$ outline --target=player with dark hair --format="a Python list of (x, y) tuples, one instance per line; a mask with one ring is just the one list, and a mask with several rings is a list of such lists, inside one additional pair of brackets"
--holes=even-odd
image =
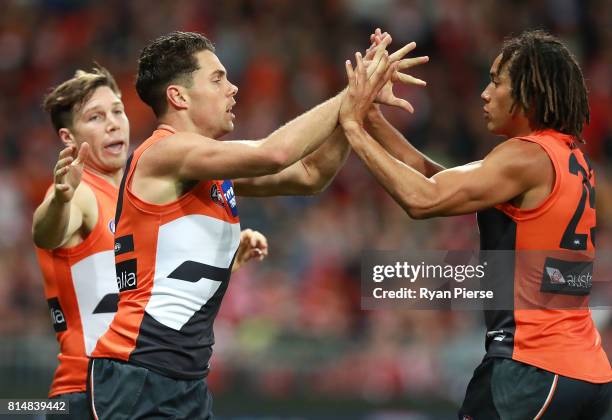
[[(54, 127), (65, 146), (54, 169), (54, 184), (34, 214), (32, 231), (38, 259), (44, 279), (44, 288), (55, 332), (60, 345), (59, 362), (49, 393), (50, 398), (60, 398), (69, 402), (69, 415), (56, 415), (62, 419), (86, 419), (91, 414), (85, 393), (88, 359), (99, 337), (106, 331), (117, 310), (118, 293), (113, 252), (114, 246), (114, 219), (119, 185), (126, 159), (129, 142), (129, 123), (125, 114), (120, 91), (112, 75), (104, 67), (96, 67), (90, 72), (79, 70), (74, 77), (57, 86), (44, 98), (44, 109), (50, 116)], [(258, 232), (247, 229), (241, 233), (240, 244), (233, 270), (254, 257), (263, 258), (267, 253), (267, 239)]]
[[(568, 301), (589, 294), (590, 282), (562, 282), (551, 278), (549, 272), (572, 273), (580, 267), (592, 267), (595, 251), (593, 232), (595, 225), (595, 177), (588, 160), (578, 147), (584, 122), (588, 122), (589, 114), (585, 84), (577, 61), (559, 40), (541, 31), (529, 31), (507, 41), (490, 68), (491, 81), (481, 94), (488, 131), (508, 139), (496, 147), (481, 161), (445, 170), (417, 151), (371, 107), (372, 93), (365, 88), (366, 78), (363, 63), (358, 59), (356, 72), (348, 62), (349, 88), (340, 111), (340, 121), (352, 147), (381, 184), (410, 216), (417, 219), (477, 212), (481, 238), (481, 250), (514, 250), (518, 262), (519, 253), (539, 252), (557, 255), (573, 252), (580, 260), (536, 259), (528, 263), (489, 268), (488, 278), (511, 288), (516, 303), (519, 296), (539, 297), (544, 301), (553, 297)], [(612, 392), (612, 371), (588, 307), (538, 307), (538, 309), (519, 307), (486, 311), (486, 356), (470, 381), (459, 419), (535, 418), (540, 419), (578, 418), (601, 419), (608, 409)], [(377, 127), (371, 137), (366, 128)]]
[[(209, 40), (201, 34), (190, 32), (174, 32), (158, 38), (143, 49), (139, 61), (136, 87), (140, 97), (153, 109), (160, 125), (129, 159), (120, 192), (116, 220), (116, 268), (120, 292), (118, 311), (106, 334), (98, 341), (90, 367), (90, 396), (93, 415), (102, 418), (146, 418), (151, 417), (212, 418), (212, 400), (206, 381), (214, 341), (213, 324), (229, 282), (229, 272), (238, 242), (239, 222), (236, 195), (273, 195), (314, 193), (324, 189), (348, 155), (348, 146), (338, 122), (338, 113), (343, 93), (308, 111), (261, 140), (239, 141), (220, 141), (216, 139), (233, 130), (233, 109), (238, 88), (231, 83)], [(399, 60), (413, 47), (409, 45), (389, 57), (385, 49), (389, 40), (382, 39), (376, 51), (369, 89), (375, 91), (384, 74), (422, 62), (418, 59)], [(408, 76), (397, 73), (396, 77), (408, 82), (415, 82)]]

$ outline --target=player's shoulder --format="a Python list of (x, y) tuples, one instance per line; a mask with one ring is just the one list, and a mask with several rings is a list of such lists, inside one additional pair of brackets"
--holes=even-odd
[(546, 164), (550, 160), (546, 151), (540, 144), (522, 139), (518, 137), (509, 139), (501, 143), (492, 150), (488, 157), (494, 157), (497, 162), (501, 164), (522, 167), (530, 167), (534, 165)]
[(523, 179), (529, 182), (538, 181), (545, 174), (547, 170), (554, 170), (549, 156), (542, 146), (536, 143), (523, 140), (519, 138), (512, 138), (503, 142), (494, 148), (485, 159), (489, 165), (494, 167), (499, 171), (514, 179)]
[(148, 144), (144, 143), (139, 147), (143, 148), (141, 156), (147, 156), (147, 159), (153, 158), (157, 161), (171, 160), (177, 157), (182, 158), (189, 151), (195, 147), (204, 147), (208, 144), (214, 144), (215, 140), (199, 134), (190, 132), (176, 132), (160, 138), (156, 138), (155, 141)]

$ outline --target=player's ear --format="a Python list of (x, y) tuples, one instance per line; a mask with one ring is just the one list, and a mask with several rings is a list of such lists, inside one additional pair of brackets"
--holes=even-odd
[(168, 101), (170, 105), (177, 109), (188, 109), (188, 96), (185, 87), (178, 85), (169, 85), (166, 90), (166, 96)]
[(73, 134), (71, 132), (68, 128), (61, 128), (58, 132), (60, 139), (65, 146), (76, 146), (76, 141)]

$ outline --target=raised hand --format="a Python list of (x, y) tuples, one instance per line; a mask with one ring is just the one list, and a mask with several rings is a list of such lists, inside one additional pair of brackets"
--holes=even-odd
[[(407, 101), (401, 98), (396, 97), (393, 91), (393, 83), (398, 82), (420, 86), (426, 86), (426, 82), (407, 74), (400, 72), (400, 70), (405, 70), (417, 65), (425, 63), (429, 61), (429, 56), (424, 56), (404, 59), (402, 58), (416, 47), (416, 42), (411, 42), (395, 52), (389, 57), (391, 63), (398, 62), (397, 70), (393, 74), (391, 78), (382, 88), (373, 102), (399, 107), (411, 113), (415, 112), (413, 106)], [(370, 36), (371, 45), (366, 52), (364, 60), (367, 67), (374, 61), (376, 47), (384, 41), (388, 45), (391, 41), (391, 36), (386, 32), (382, 33), (378, 27), (375, 32)]]
[(260, 261), (264, 259), (268, 254), (268, 247), (267, 238), (259, 232), (251, 229), (246, 229), (241, 231), (240, 242), (232, 269), (233, 272), (252, 259), (256, 258)]
[(348, 88), (344, 96), (339, 115), (339, 121), (343, 126), (354, 123), (359, 125), (363, 125), (363, 120), (374, 99), (378, 94), (380, 90), (390, 79), (392, 75), (396, 70), (398, 62), (391, 63), (388, 53), (385, 49), (389, 41), (384, 40), (375, 48), (377, 50), (371, 63), (367, 70), (360, 52), (355, 53), (356, 63), (355, 71), (349, 59), (345, 63), (348, 79)]
[(89, 152), (89, 143), (82, 143), (77, 154), (77, 147), (73, 145), (66, 147), (60, 152), (59, 157), (54, 169), (54, 188), (55, 198), (61, 202), (69, 202), (73, 197), (76, 189), (81, 181), (85, 161)]

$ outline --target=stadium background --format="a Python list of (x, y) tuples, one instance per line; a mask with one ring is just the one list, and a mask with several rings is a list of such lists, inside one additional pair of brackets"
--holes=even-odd
[[(229, 138), (258, 138), (340, 90), (345, 82), (343, 63), (354, 51), (365, 49), (370, 31), (379, 26), (394, 36), (393, 50), (410, 40), (418, 42), (417, 55), (430, 55), (430, 63), (414, 72), (429, 83), (428, 88), (397, 89), (416, 106), (414, 115), (386, 109), (386, 115), (413, 143), (447, 166), (479, 159), (499, 141), (485, 131), (479, 94), (488, 82), (488, 70), (504, 36), (530, 28), (546, 28), (563, 39), (581, 62), (590, 92), (591, 124), (585, 131), (586, 148), (598, 172), (598, 249), (612, 250), (612, 236), (604, 223), (612, 217), (612, 189), (607, 163), (612, 154), (612, 2), (606, 1), (550, 0), (502, 2), (397, 0), (243, 1), (3, 0), (0, 6), (0, 250), (0, 397), (44, 397), (56, 363), (57, 351), (29, 234), (32, 213), (51, 181), (50, 173), (61, 145), (40, 105), (47, 88), (71, 76), (77, 68), (90, 68), (94, 60), (110, 69), (120, 84), (130, 123), (132, 147), (137, 146), (153, 129), (153, 115), (138, 99), (132, 84), (139, 50), (157, 35), (176, 29), (202, 31), (212, 39), (232, 81), (239, 86), (236, 129)], [(452, 418), (473, 370), (483, 354), (483, 326), (479, 312), (360, 311), (359, 263), (364, 249), (408, 250), (412, 248), (469, 249), (478, 245), (474, 215), (426, 221), (411, 221), (392, 201), (354, 155), (328, 189), (318, 197), (238, 199), (243, 226), (260, 230), (270, 238), (270, 257), (262, 264), (250, 264), (234, 276), (215, 327), (217, 340), (210, 385), (215, 395), (215, 411), (220, 418), (251, 415), (302, 418)], [(607, 310), (594, 311), (608, 354), (612, 354), (612, 318)]]

